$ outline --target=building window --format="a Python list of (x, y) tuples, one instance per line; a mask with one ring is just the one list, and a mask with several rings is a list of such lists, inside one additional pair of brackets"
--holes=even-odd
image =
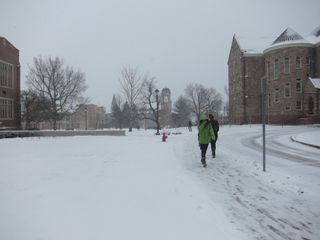
[(290, 105), (286, 105), (285, 107), (285, 111), (290, 111), (291, 110), (291, 106)]
[(271, 96), (269, 92), (268, 97), (268, 107), (271, 107)]
[(297, 101), (296, 104), (296, 110), (302, 110), (302, 102), (301, 101)]
[(306, 65), (310, 65), (310, 57), (307, 56), (306, 59)]
[(271, 65), (269, 60), (267, 63), (267, 77), (270, 81), (271, 77), (271, 70), (270, 72), (271, 68)]
[(0, 98), (0, 120), (12, 120), (13, 118), (13, 101), (12, 99)]
[(289, 72), (290, 74), (290, 59), (289, 58), (285, 58), (284, 61), (284, 73), (288, 74)]
[(9, 64), (5, 62), (1, 61), (0, 62), (0, 86), (2, 87), (13, 88), (13, 87), (14, 69), (12, 64)]
[(277, 79), (279, 79), (280, 72), (279, 61), (278, 59), (275, 59), (274, 64), (274, 77), (275, 81)]
[(296, 69), (301, 69), (302, 65), (301, 58), (300, 57), (296, 57)]
[(279, 90), (277, 87), (275, 90), (275, 103), (278, 103), (279, 101), (280, 96), (279, 91)]
[(291, 94), (290, 83), (286, 83), (285, 85), (284, 92), (284, 96), (286, 97), (290, 97)]
[(297, 93), (301, 93), (302, 91), (301, 79), (296, 79), (296, 91)]

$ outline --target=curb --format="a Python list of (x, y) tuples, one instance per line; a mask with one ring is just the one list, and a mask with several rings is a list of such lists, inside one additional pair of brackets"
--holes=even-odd
[(295, 142), (308, 146), (320, 149), (320, 146), (318, 145), (311, 144), (303, 142), (296, 140), (291, 136), (291, 138), (290, 136), (291, 141)]

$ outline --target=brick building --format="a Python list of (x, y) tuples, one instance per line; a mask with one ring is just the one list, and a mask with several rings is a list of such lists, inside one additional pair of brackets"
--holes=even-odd
[(15, 129), (20, 128), (20, 120), (21, 116), (20, 109), (20, 71), (19, 54), (19, 50), (14, 47), (8, 40), (3, 37), (0, 37), (0, 128), (10, 128)]
[(320, 26), (309, 35), (304, 37), (288, 27), (278, 38), (262, 38), (251, 41), (234, 36), (232, 42), (228, 61), (229, 81), (229, 120), (233, 124), (261, 123), (261, 79), (265, 78), (267, 82), (267, 119), (269, 123), (296, 123), (307, 119), (311, 122), (317, 122), (320, 118), (319, 104), (320, 82)]

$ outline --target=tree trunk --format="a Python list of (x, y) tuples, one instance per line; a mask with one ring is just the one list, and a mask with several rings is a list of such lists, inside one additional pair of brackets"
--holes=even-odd
[(57, 121), (55, 117), (53, 120), (53, 130), (57, 130)]

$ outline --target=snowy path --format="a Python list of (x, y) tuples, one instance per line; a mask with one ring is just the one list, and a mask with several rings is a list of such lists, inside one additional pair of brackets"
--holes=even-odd
[(183, 149), (186, 137), (170, 136), (168, 142), (162, 143), (158, 137), (144, 131), (124, 137), (82, 137), (11, 139), (2, 140), (0, 147), (1, 152), (0, 167), (0, 239), (21, 240), (62, 240), (137, 239), (159, 240), (196, 239), (245, 239), (240, 231), (235, 229), (235, 225), (229, 222), (219, 204), (212, 201), (205, 188), (183, 166), (184, 160), (177, 149)]
[[(294, 159), (277, 157), (267, 155), (267, 173), (262, 173), (262, 153), (257, 148), (257, 144), (247, 144), (256, 141), (257, 136), (261, 135), (261, 127), (255, 126), (251, 128), (247, 126), (239, 127), (233, 126), (232, 128), (226, 127), (222, 128), (218, 144), (217, 158), (208, 161), (208, 168), (204, 171), (196, 168), (195, 162), (190, 162), (188, 168), (197, 175), (212, 193), (212, 199), (216, 202), (221, 202), (229, 216), (234, 222), (239, 224), (239, 228), (253, 239), (261, 239), (265, 240), (274, 239), (281, 240), (320, 239), (320, 207), (319, 203), (320, 197), (320, 177), (318, 165), (314, 154), (316, 150), (290, 143), (289, 137), (287, 133), (291, 131), (295, 133), (309, 131), (303, 128), (293, 129), (287, 127), (283, 129), (278, 127), (268, 127), (268, 153), (279, 149), (273, 136), (286, 136), (286, 140), (279, 141), (286, 157), (290, 154)], [(189, 156), (196, 153), (195, 141), (190, 140), (187, 147)], [(302, 158), (313, 155), (313, 159), (298, 162), (294, 160)], [(295, 148), (301, 148), (299, 152), (289, 151), (290, 147)], [(194, 156), (194, 160), (200, 157)]]

